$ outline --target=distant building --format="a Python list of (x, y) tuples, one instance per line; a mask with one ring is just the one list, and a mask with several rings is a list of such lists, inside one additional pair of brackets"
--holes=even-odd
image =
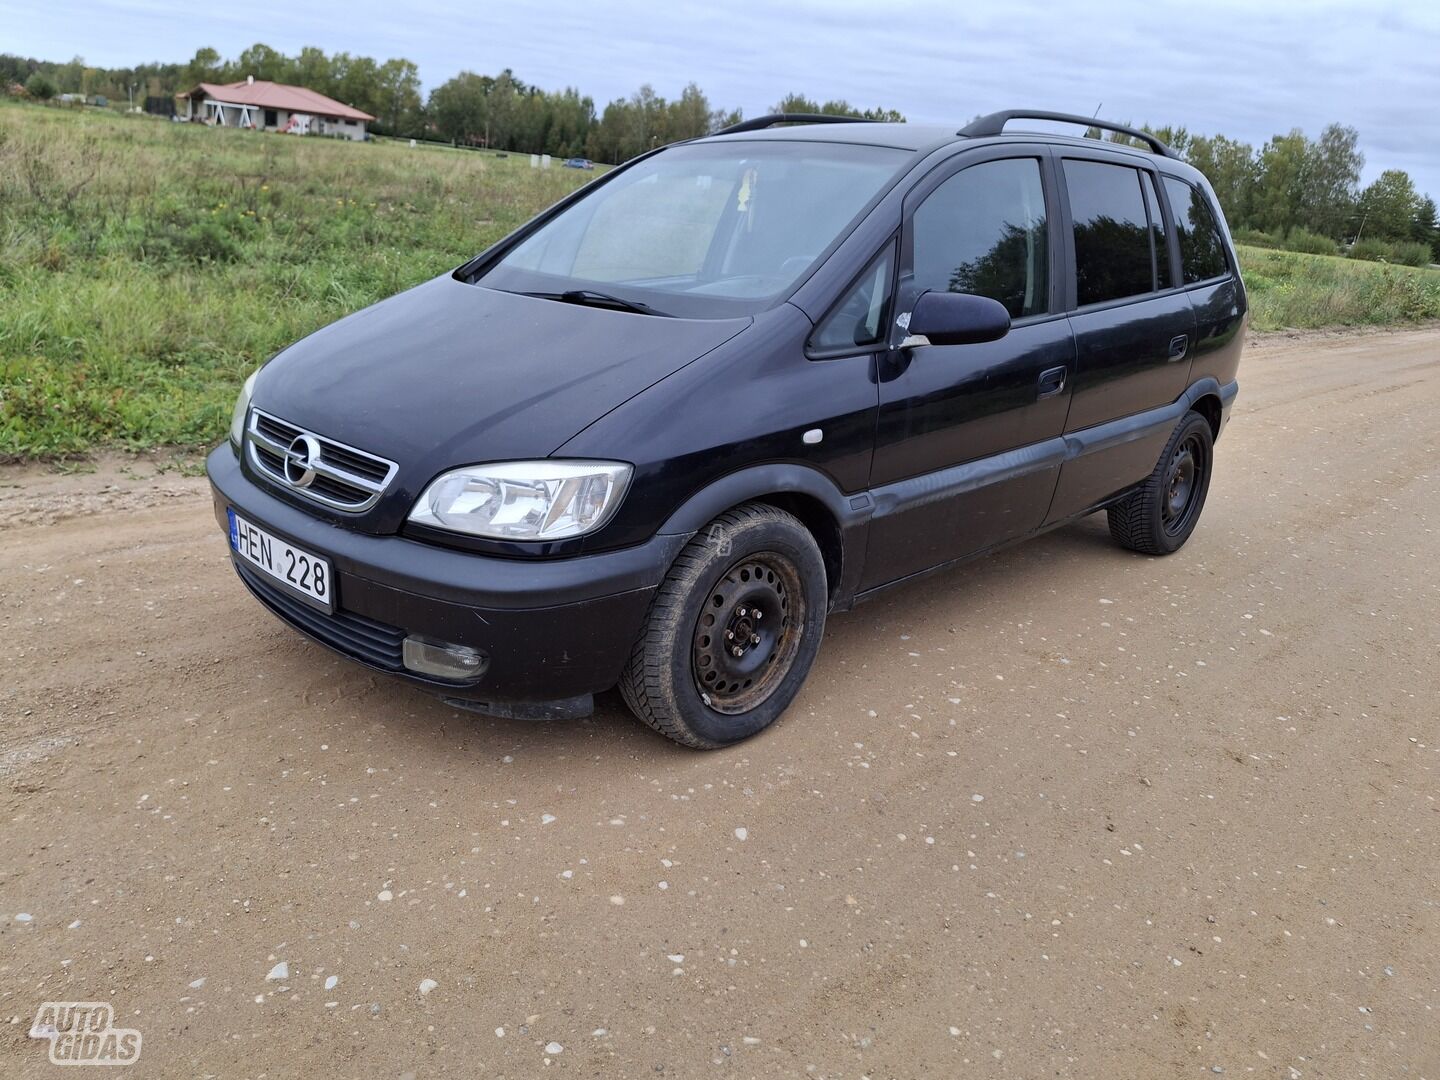
[(201, 83), (189, 92), (176, 95), (179, 106), (178, 114), (187, 120), (215, 125), (294, 133), (338, 136), (360, 141), (366, 139), (366, 127), (375, 117), (306, 88), (250, 79), (230, 84)]

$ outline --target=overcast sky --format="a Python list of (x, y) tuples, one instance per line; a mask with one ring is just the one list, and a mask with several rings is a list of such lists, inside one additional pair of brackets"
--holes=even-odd
[(1332, 119), (1359, 128), (1369, 181), (1384, 167), (1405, 168), (1422, 189), (1440, 198), (1440, 0), (1267, 0), (1096, 0), (1087, 4), (1048, 4), (1033, 0), (797, 0), (724, 4), (674, 0), (554, 0), (531, 5), (505, 0), (308, 0), (175, 4), (170, 0), (0, 0), (0, 50), (62, 61), (78, 54), (95, 65), (118, 66), (149, 60), (184, 60), (207, 44), (229, 59), (257, 40), (291, 55), (305, 45), (384, 58), (401, 55), (416, 62), (427, 90), (463, 69), (492, 74), (508, 66), (526, 81), (551, 90), (572, 84), (602, 105), (648, 82), (668, 98), (694, 79), (717, 105), (758, 115), (789, 91), (899, 109), (912, 120), (963, 124), (977, 113), (1020, 106), (1104, 115), (1137, 123), (1174, 124), (1258, 143), (1296, 126), (1313, 136)]

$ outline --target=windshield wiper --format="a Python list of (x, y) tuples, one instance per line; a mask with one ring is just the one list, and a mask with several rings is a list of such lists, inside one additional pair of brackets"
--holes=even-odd
[(670, 317), (666, 313), (641, 302), (630, 300), (610, 294), (590, 289), (575, 289), (561, 292), (527, 292), (522, 295), (587, 306), (605, 307), (640, 314), (662, 317)]

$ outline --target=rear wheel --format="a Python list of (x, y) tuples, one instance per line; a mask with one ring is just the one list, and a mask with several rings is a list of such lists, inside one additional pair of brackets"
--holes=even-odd
[(1126, 499), (1107, 508), (1111, 536), (1123, 546), (1146, 554), (1161, 555), (1172, 553), (1184, 545), (1196, 527), (1207, 496), (1213, 464), (1213, 435), (1208, 421), (1197, 413), (1189, 411), (1176, 429), (1147, 480)]
[(773, 723), (789, 705), (809, 671), (823, 635), (827, 595), (824, 561), (813, 537), (795, 517), (768, 504), (750, 503), (725, 513), (700, 532), (680, 554), (659, 589), (620, 682), (622, 696), (639, 719), (679, 743), (698, 748), (716, 748), (747, 738)]

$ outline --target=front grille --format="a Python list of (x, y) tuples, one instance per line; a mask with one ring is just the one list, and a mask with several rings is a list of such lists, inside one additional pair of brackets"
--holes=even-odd
[[(376, 503), (399, 469), (395, 463), (305, 430), (252, 407), (246, 437), (252, 465), (262, 474), (291, 491), (328, 507), (352, 513), (364, 512)], [(296, 468), (296, 472), (312, 472), (307, 483), (299, 483), (287, 473), (287, 457), (298, 440), (312, 440), (319, 453), (307, 458), (308, 470)]]
[(252, 594), (281, 619), (312, 638), (347, 656), (389, 671), (403, 671), (403, 643), (406, 631), (339, 609), (328, 615), (309, 606), (238, 562), (234, 561), (237, 572)]

